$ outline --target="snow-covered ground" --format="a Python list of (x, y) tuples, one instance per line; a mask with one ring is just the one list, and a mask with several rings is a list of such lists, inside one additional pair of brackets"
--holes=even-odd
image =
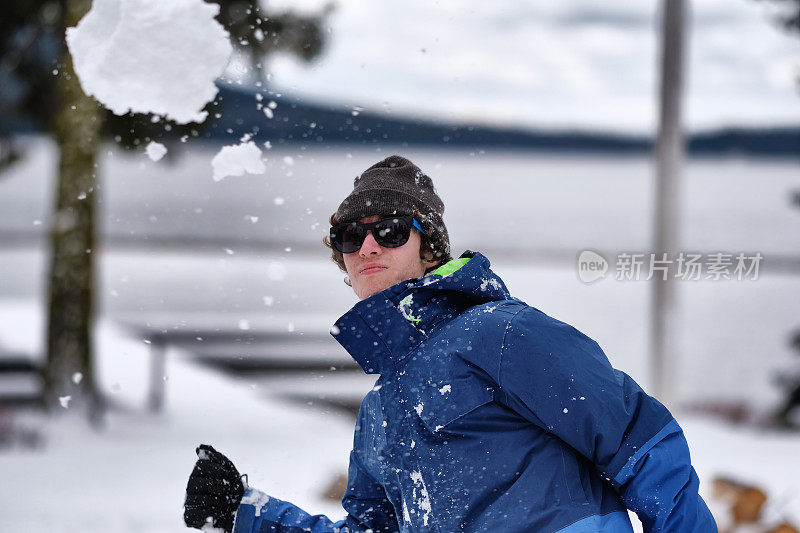
[[(12, 420), (17, 432), (41, 432), (41, 446), (31, 450), (16, 444), (0, 449), (0, 531), (11, 533), (48, 531), (77, 533), (156, 532), (181, 531), (184, 487), (196, 458), (194, 450), (199, 443), (210, 443), (233, 459), (252, 484), (320, 512), (341, 513), (339, 504), (321, 497), (336, 475), (345, 473), (352, 440), (352, 421), (346, 416), (267, 399), (257, 387), (230, 380), (186, 362), (181, 353), (168, 353), (167, 412), (155, 417), (143, 411), (149, 349), (145, 344), (128, 338), (115, 326), (103, 321), (95, 334), (98, 347), (101, 387), (118, 407), (108, 415), (106, 429), (96, 433), (81, 421), (70, 418), (46, 425), (40, 417), (24, 413)], [(40, 309), (19, 301), (0, 301), (0, 334), (6, 345), (19, 349), (32, 348), (33, 331)]]

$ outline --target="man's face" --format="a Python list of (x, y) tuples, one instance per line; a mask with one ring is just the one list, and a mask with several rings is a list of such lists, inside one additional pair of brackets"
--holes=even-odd
[[(361, 247), (357, 252), (343, 254), (345, 266), (353, 289), (359, 299), (364, 299), (398, 283), (409, 279), (421, 277), (427, 268), (437, 262), (423, 260), (420, 256), (421, 236), (416, 230), (412, 230), (408, 241), (402, 246), (395, 248), (383, 248), (375, 240), (370, 230)], [(377, 215), (361, 218), (358, 222), (365, 223), (378, 221), (383, 217)]]

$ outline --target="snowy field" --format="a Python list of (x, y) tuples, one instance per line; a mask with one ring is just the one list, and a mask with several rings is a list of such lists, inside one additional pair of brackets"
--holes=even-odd
[[(100, 325), (96, 335), (100, 384), (119, 408), (109, 414), (105, 431), (97, 434), (69, 420), (49, 425), (30, 413), (14, 417), (14, 427), (40, 436), (37, 450), (17, 444), (0, 449), (0, 531), (109, 532), (180, 531), (183, 491), (197, 444), (208, 441), (232, 458), (254, 485), (316, 511), (338, 516), (339, 504), (320, 497), (334, 476), (345, 471), (353, 420), (319, 406), (284, 402), (276, 393), (302, 383), (277, 385), (261, 378), (233, 380), (192, 364), (191, 354), (172, 350), (168, 355), (166, 412), (152, 417), (144, 409), (149, 348), (135, 332), (142, 327), (241, 329), (290, 332), (298, 336), (322, 332), (356, 300), (319, 244), (329, 217), (358, 173), (395, 150), (276, 147), (269, 151), (265, 174), (213, 180), (210, 162), (216, 150), (212, 146), (181, 159), (152, 162), (143, 154), (122, 154), (111, 147), (100, 163), (104, 242), (98, 247)], [(648, 387), (647, 324), (649, 289), (647, 282), (607, 279), (587, 286), (578, 280), (575, 261), (581, 249), (646, 251), (650, 230), (652, 170), (645, 157), (613, 158), (397, 149), (431, 174), (447, 206), (445, 216), (457, 254), (466, 247), (485, 253), (516, 296), (596, 338), (614, 364)], [(798, 369), (797, 357), (788, 348), (788, 337), (800, 327), (800, 272), (780, 265), (798, 254), (800, 211), (789, 204), (789, 193), (799, 188), (797, 163), (735, 159), (691, 161), (684, 187), (683, 250), (761, 252), (766, 257), (758, 281), (680, 282), (678, 389), (680, 403), (703, 401), (745, 402), (761, 414), (777, 403), (774, 374)], [(52, 196), (54, 153), (49, 143), (31, 139), (28, 158), (0, 176), (0, 353), (41, 354), (41, 313), (47, 259), (42, 246)], [(800, 436), (723, 423), (678, 410), (707, 496), (714, 475), (730, 475), (769, 489), (769, 520), (787, 516), (800, 523)], [(326, 377), (319, 386), (368, 390), (369, 379), (344, 382)], [(332, 340), (320, 348), (346, 360)]]
[[(143, 344), (126, 338), (115, 326), (103, 322), (96, 333), (101, 387), (117, 408), (108, 416), (105, 430), (98, 433), (71, 417), (54, 424), (24, 412), (13, 421), (16, 433), (38, 432), (40, 444), (31, 450), (16, 443), (0, 450), (0, 531), (11, 533), (53, 532), (60, 533), (174, 532), (183, 530), (182, 507), (186, 481), (196, 459), (194, 448), (201, 443), (210, 443), (231, 457), (249, 478), (251, 484), (282, 495), (319, 512), (341, 513), (338, 502), (325, 501), (321, 495), (336, 475), (345, 473), (352, 440), (352, 421), (346, 416), (264, 399), (258, 388), (231, 381), (186, 362), (181, 354), (169, 353), (167, 412), (157, 417), (144, 412), (143, 393), (146, 385), (148, 348)], [(1, 334), (7, 345), (18, 349), (31, 348), (32, 325), (36, 325), (39, 309), (16, 302), (0, 304)]]

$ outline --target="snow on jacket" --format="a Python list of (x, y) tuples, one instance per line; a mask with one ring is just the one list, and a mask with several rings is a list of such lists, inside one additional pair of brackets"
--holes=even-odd
[(249, 489), (237, 512), (234, 533), (358, 531), (427, 532), (633, 532), (626, 508), (637, 512), (647, 532), (717, 532), (715, 522), (698, 492), (699, 483), (682, 430), (665, 407), (642, 390), (629, 376), (612, 368), (598, 344), (575, 329), (510, 296), (502, 280), (489, 269), (489, 261), (479, 253), (468, 252), (425, 277), (403, 282), (359, 302), (335, 324), (335, 337), (367, 373), (381, 374), (374, 388), (364, 398), (357, 420), (344, 505), (348, 517), (336, 523), (321, 515), (312, 516), (292, 504)]

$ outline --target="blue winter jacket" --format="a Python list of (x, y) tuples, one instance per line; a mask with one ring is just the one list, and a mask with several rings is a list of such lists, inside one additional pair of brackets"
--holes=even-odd
[(249, 489), (237, 513), (234, 533), (358, 531), (425, 532), (633, 532), (626, 508), (637, 512), (646, 532), (717, 532), (715, 522), (698, 492), (699, 483), (682, 430), (665, 407), (642, 390), (629, 376), (612, 368), (598, 344), (575, 329), (510, 296), (503, 282), (489, 268), (489, 261), (479, 253), (468, 252), (426, 277), (403, 282), (359, 302), (335, 324), (335, 337), (367, 373), (381, 374), (374, 388), (365, 396), (357, 419), (346, 494), (342, 502), (348, 517), (336, 523), (321, 515), (312, 516), (292, 504)]

